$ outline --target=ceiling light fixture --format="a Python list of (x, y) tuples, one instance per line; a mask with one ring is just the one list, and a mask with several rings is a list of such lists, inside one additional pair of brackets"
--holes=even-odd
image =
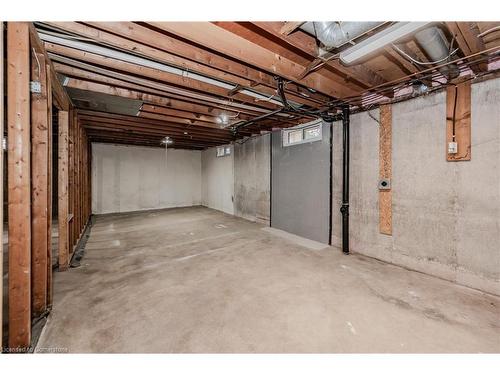
[(227, 125), (229, 124), (229, 116), (225, 113), (221, 113), (216, 119), (216, 121), (218, 124)]
[(397, 41), (398, 40), (410, 35), (423, 28), (429, 25), (432, 22), (399, 22), (358, 43), (354, 46), (340, 53), (339, 59), (343, 64), (348, 65), (353, 63), (388, 45)]
[(169, 145), (173, 143), (173, 139), (171, 137), (167, 136), (162, 139), (161, 144), (165, 145)]

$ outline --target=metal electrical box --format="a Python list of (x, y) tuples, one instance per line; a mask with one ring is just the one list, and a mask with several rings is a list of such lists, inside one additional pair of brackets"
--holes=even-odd
[(387, 178), (383, 178), (385, 179), (380, 179), (379, 182), (378, 186), (379, 190), (390, 190), (391, 188), (391, 180)]

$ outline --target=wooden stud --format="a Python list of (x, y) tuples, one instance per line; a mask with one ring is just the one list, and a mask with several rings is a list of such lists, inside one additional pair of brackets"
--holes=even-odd
[[(64, 110), (68, 110), (71, 104), (71, 100), (56, 76), (56, 71), (51, 66), (50, 73), (50, 77), (52, 85), (53, 94), (56, 104), (59, 108)], [(44, 54), (45, 58), (49, 65), (53, 64), (48, 57), (42, 42), (39, 37), (36, 29), (32, 23), (29, 23), (29, 27), (30, 35), (31, 46), (36, 52)]]
[(7, 103), (8, 127), (8, 168), (9, 248), (9, 348), (29, 348), (31, 340), (31, 198), (30, 178), (31, 174), (30, 161), (30, 92), (29, 88), (30, 80), (30, 53), (29, 24), (24, 22), (9, 22), (7, 28)]
[[(446, 155), (447, 161), (467, 161), (471, 160), (471, 83), (469, 80), (464, 82), (449, 86), (447, 89), (446, 130)], [(458, 143), (458, 152), (455, 154), (448, 153), (448, 143), (454, 141)], [(453, 124), (455, 120), (455, 137), (453, 137)], [(456, 100), (456, 109), (455, 106), (455, 98)], [(454, 114), (454, 107), (455, 109), (455, 117)]]
[(68, 189), (68, 181), (69, 161), (68, 157), (69, 143), (69, 137), (68, 133), (69, 129), (69, 113), (66, 111), (59, 111), (58, 116), (58, 122), (59, 134), (58, 145), (59, 149), (58, 156), (58, 215), (59, 237), (58, 255), (59, 257), (59, 270), (62, 271), (67, 270), (69, 262), (69, 231), (68, 222), (69, 212)]
[(48, 183), (49, 132), (48, 128), (47, 85), (46, 67), (44, 55), (36, 52), (31, 54), (31, 80), (40, 84), (40, 92), (31, 92), (31, 126), (32, 184), (31, 188), (32, 198), (31, 216), (32, 220), (32, 241), (31, 245), (32, 257), (31, 261), (32, 281), (32, 317), (38, 316), (46, 310), (47, 292), (48, 230)]
[[(379, 179), (391, 179), (392, 175), (392, 106), (390, 104), (380, 106), (379, 144)], [(392, 234), (392, 192), (390, 188), (386, 190), (379, 190), (379, 227), (380, 233), (390, 235)]]
[[(3, 144), (4, 130), (4, 86), (3, 82), (4, 72), (4, 23), (0, 21), (0, 99), (0, 134)], [(0, 262), (2, 273), (0, 280), (0, 299), (2, 302), (2, 308), (0, 308), (0, 322), (3, 322), (3, 252), (3, 248), (0, 252)], [(3, 180), (4, 172), (4, 166), (3, 157), (4, 153), (3, 146), (0, 155), (0, 173)], [(3, 324), (0, 324), (0, 347), (3, 347)], [(0, 223), (3, 223), (3, 203), (0, 207)], [(0, 195), (3, 201), (3, 181), (0, 185)], [(3, 229), (0, 233), (0, 243), (3, 247)]]
[(48, 175), (47, 200), (48, 204), (47, 217), (47, 290), (47, 306), (49, 309), (52, 305), (53, 296), (52, 267), (53, 258), (52, 243), (52, 223), (53, 199), (52, 195), (53, 183), (52, 179), (53, 173), (53, 122), (52, 118), (53, 114), (52, 109), (52, 99), (51, 68), (50, 64), (46, 64), (47, 76), (47, 112), (48, 134), (48, 140), (49, 144), (48, 149)]

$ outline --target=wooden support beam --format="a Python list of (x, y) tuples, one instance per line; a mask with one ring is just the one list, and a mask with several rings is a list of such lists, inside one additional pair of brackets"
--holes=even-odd
[[(4, 86), (3, 82), (4, 72), (4, 22), (0, 22), (0, 99), (0, 134), (3, 143), (4, 129)], [(0, 251), (0, 265), (2, 265), (2, 274), (0, 278), (0, 299), (2, 302), (2, 308), (0, 308), (0, 322), (3, 322), (3, 252), (3, 229), (0, 233), (0, 244), (2, 244), (2, 251)], [(0, 173), (3, 180), (4, 172), (4, 154), (3, 149), (0, 153)], [(3, 347), (3, 324), (0, 324), (0, 347)], [(3, 215), (4, 203), (0, 207), (0, 223), (3, 223), (4, 213)], [(0, 185), (0, 197), (4, 198), (3, 181)]]
[[(446, 134), (446, 157), (447, 161), (471, 161), (471, 80), (447, 87)], [(458, 145), (458, 151), (455, 155), (448, 152), (448, 146), (449, 142), (456, 142)]]
[[(50, 53), (51, 58), (55, 61), (60, 62), (58, 70), (65, 74), (61, 67), (62, 64), (83, 68), (92, 72), (92, 63), (94, 66), (93, 72), (99, 72), (103, 70), (97, 66), (103, 66), (111, 69), (115, 71), (153, 79), (159, 81), (192, 90), (196, 90), (225, 97), (233, 97), (234, 99), (249, 103), (256, 102), (256, 98), (242, 93), (237, 92), (251, 87), (250, 83), (243, 85), (239, 83), (234, 83), (234, 89), (230, 89), (205, 82), (201, 80), (168, 72), (162, 70), (128, 62), (122, 61), (112, 58), (59, 45), (52, 43), (45, 43), (46, 48)], [(293, 92), (288, 94), (291, 100), (299, 103), (313, 106), (317, 105), (317, 101), (305, 98)], [(269, 97), (275, 93), (275, 88), (271, 88), (267, 86), (260, 85), (251, 89)], [(231, 84), (233, 82), (221, 81), (227, 84)]]
[[(272, 75), (263, 72), (236, 61), (228, 59), (199, 47), (152, 30), (133, 22), (87, 22), (87, 25), (74, 22), (49, 22), (48, 24), (62, 30), (80, 35), (114, 47), (124, 51), (132, 51), (145, 57), (184, 69), (188, 71), (198, 73), (227, 82), (253, 88), (266, 95), (272, 95), (276, 88), (276, 83)], [(304, 97), (297, 95), (298, 91), (293, 84), (288, 84), (290, 99), (299, 102), (304, 102)], [(58, 45), (59, 53), (61, 53), (62, 47)], [(315, 95), (309, 93), (310, 98)]]
[(418, 73), (420, 70), (412, 63), (408, 60), (403, 57), (396, 51), (391, 47), (385, 47), (384, 49), (387, 59), (393, 63), (397, 66), (406, 74), (411, 74)]
[(30, 94), (29, 90), (30, 74), (30, 55), (29, 24), (24, 22), (9, 22), (7, 29), (7, 84), (8, 148), (8, 168), (9, 246), (9, 348), (29, 348), (31, 340), (31, 198), (30, 178), (31, 174), (30, 141)]
[(195, 142), (207, 144), (224, 142), (226, 143), (230, 142), (230, 140), (218, 138), (206, 137), (191, 134), (185, 135), (180, 132), (163, 131), (144, 129), (133, 126), (124, 126), (122, 125), (118, 126), (114, 124), (99, 122), (82, 122), (82, 126), (86, 129), (93, 130), (101, 130), (104, 132), (118, 132), (124, 135), (137, 136), (143, 135), (144, 137), (151, 136), (155, 136), (156, 139), (160, 140), (167, 136), (169, 136), (176, 141), (185, 141), (186, 143)]
[[(200, 104), (200, 100), (194, 99), (190, 99), (173, 94), (167, 97), (119, 87), (77, 79), (71, 78), (66, 85), (67, 87), (76, 88), (81, 90), (98, 92), (115, 96), (119, 96), (125, 98), (140, 100), (150, 104), (168, 107), (171, 102), (171, 98), (187, 101), (186, 100)], [(250, 112), (244, 107), (240, 107), (235, 103), (229, 103), (223, 100), (214, 100), (213, 102), (205, 103), (205, 105), (223, 109), (229, 107), (231, 111)], [(219, 125), (215, 124), (205, 124), (199, 126), (204, 126), (212, 128), (219, 128)], [(260, 115), (265, 112), (259, 112)], [(288, 119), (284, 118), (285, 122)]]
[(58, 148), (59, 146), (58, 155), (58, 215), (59, 237), (58, 255), (59, 257), (59, 270), (62, 271), (67, 270), (69, 263), (69, 228), (68, 224), (69, 210), (68, 190), (69, 168), (69, 113), (66, 111), (59, 111), (58, 116)]
[[(172, 86), (186, 89), (185, 94), (189, 96), (189, 91), (193, 90), (221, 97), (230, 97), (228, 94), (229, 89), (184, 76), (179, 75), (161, 70), (125, 62), (114, 59), (93, 54), (80, 52), (75, 54), (83, 54), (88, 62), (83, 63), (72, 59), (51, 54), (50, 57), (55, 61), (60, 62), (56, 65), (56, 69), (66, 75), (82, 74), (86, 71), (120, 79), (133, 84), (137, 84), (162, 90), (167, 90)], [(252, 104), (256, 102), (256, 98), (252, 96), (242, 93), (237, 93), (231, 97), (245, 103)], [(268, 102), (260, 102), (259, 105), (270, 108), (276, 108), (278, 105)], [(92, 65), (97, 63), (113, 70), (111, 70)], [(146, 77), (155, 81), (143, 79), (136, 76)], [(303, 100), (306, 104), (310, 104), (308, 100)]]
[(353, 96), (358, 93), (339, 82), (335, 82), (315, 72), (310, 73), (306, 78), (299, 80), (297, 78), (303, 71), (305, 67), (295, 63), (264, 48), (209, 22), (192, 22), (188, 23), (176, 22), (152, 22), (151, 24), (158, 28), (216, 51), (232, 58), (240, 60), (272, 74), (278, 75), (282, 77), (316, 90), (324, 94), (338, 98), (343, 98)]
[[(56, 72), (51, 65), (50, 74), (51, 86), (52, 88), (56, 105), (61, 109), (68, 110), (71, 104), (71, 100), (56, 76)], [(45, 49), (42, 42), (39, 37), (35, 27), (32, 23), (29, 24), (30, 32), (30, 40), (32, 48), (37, 52), (44, 54), (46, 60), (49, 64), (53, 64), (48, 57)]]
[[(457, 43), (464, 56), (466, 56), (480, 52), (486, 49), (483, 40), (479, 36), (479, 30), (476, 23), (466, 22), (446, 22), (446, 25), (451, 34), (454, 36)], [(489, 70), (487, 62), (483, 62), (483, 63), (471, 65), (471, 70), (477, 73)]]
[(31, 92), (31, 145), (32, 165), (31, 176), (32, 180), (31, 193), (32, 205), (31, 209), (32, 221), (32, 241), (31, 245), (32, 257), (31, 261), (32, 277), (32, 316), (36, 317), (42, 314), (46, 309), (47, 298), (48, 246), (48, 218), (49, 204), (48, 200), (49, 172), (49, 141), (47, 91), (47, 80), (45, 56), (41, 53), (31, 52), (31, 80), (40, 84), (40, 92)]
[(52, 244), (52, 224), (53, 198), (52, 194), (53, 186), (52, 175), (53, 177), (53, 122), (52, 118), (53, 114), (52, 109), (53, 104), (52, 99), (51, 71), (52, 69), (50, 64), (46, 64), (47, 78), (47, 113), (48, 135), (48, 176), (47, 180), (48, 184), (47, 193), (48, 210), (47, 211), (47, 244), (47, 300), (46, 304), (49, 309), (52, 305), (53, 297), (53, 289), (52, 266), (53, 261)]
[(292, 33), (305, 23), (304, 21), (286, 21), (288, 22), (284, 22), (279, 32), (281, 34), (286, 36)]
[[(386, 179), (390, 181), (392, 176), (392, 105), (390, 104), (380, 106), (379, 144), (379, 180)], [(392, 235), (392, 192), (390, 187), (387, 189), (379, 190), (379, 229), (382, 234)]]
[[(316, 44), (314, 38), (304, 33), (297, 33), (289, 35), (281, 33), (283, 29), (289, 22), (255, 22), (254, 24), (263, 30), (278, 38), (292, 47), (296, 48), (314, 58), (318, 58), (318, 49)], [(385, 83), (386, 80), (373, 71), (360, 64), (347, 67), (343, 65), (337, 60), (333, 60), (325, 63), (325, 67), (330, 67), (349, 78), (358, 82), (367, 88)], [(318, 61), (314, 60), (315, 64), (323, 63), (323, 60), (318, 59)]]

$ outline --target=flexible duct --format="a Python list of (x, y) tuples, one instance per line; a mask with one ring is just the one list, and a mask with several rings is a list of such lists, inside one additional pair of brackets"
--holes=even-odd
[[(437, 26), (433, 26), (419, 31), (415, 34), (415, 38), (419, 44), (432, 61), (441, 61), (449, 57), (451, 52), (449, 43), (441, 29)], [(440, 68), (439, 71), (449, 80), (457, 77), (460, 73), (457, 64), (452, 64)]]
[(327, 49), (331, 49), (338, 48), (374, 28), (382, 24), (382, 22), (307, 22), (301, 26), (301, 29), (316, 37)]

